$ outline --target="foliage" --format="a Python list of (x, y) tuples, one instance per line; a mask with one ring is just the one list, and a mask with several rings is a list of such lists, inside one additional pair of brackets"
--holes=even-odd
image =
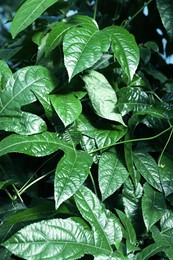
[[(1, 244), (0, 253), (1, 259), (26, 259), (30, 260), (49, 259), (62, 259), (129, 260), (160, 259), (173, 259), (173, 205), (172, 201), (173, 191), (172, 169), (173, 165), (173, 79), (171, 73), (172, 65), (167, 63), (167, 56), (172, 55), (173, 30), (173, 5), (171, 0), (127, 1), (101, 1), (26, 0), (21, 2), (15, 1), (10, 10), (11, 2), (3, 5), (2, 16), (10, 21), (11, 13), (15, 12), (9, 31), (4, 23), (1, 37), (3, 44), (0, 53), (0, 188), (1, 205), (0, 212), (1, 227), (0, 240)], [(163, 39), (167, 45), (165, 50)]]

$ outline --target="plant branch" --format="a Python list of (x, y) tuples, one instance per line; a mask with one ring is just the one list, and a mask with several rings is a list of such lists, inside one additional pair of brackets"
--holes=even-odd
[(143, 141), (147, 141), (155, 139), (167, 132), (171, 130), (172, 132), (173, 130), (173, 126), (171, 125), (170, 127), (156, 135), (151, 137), (145, 138), (134, 139), (122, 141), (116, 143), (108, 146), (104, 146), (100, 148), (90, 151), (89, 154), (96, 153), (94, 152), (100, 151), (106, 149), (107, 149), (116, 145), (118, 145), (128, 143), (138, 142)]
[(173, 129), (172, 127), (170, 134), (164, 147), (159, 158), (158, 162), (158, 166), (161, 166), (161, 161), (164, 153), (168, 145), (173, 134)]

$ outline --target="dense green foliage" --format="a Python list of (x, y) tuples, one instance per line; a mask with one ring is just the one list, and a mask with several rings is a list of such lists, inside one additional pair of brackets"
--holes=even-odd
[(118, 0), (75, 1), (53, 0), (25, 0), (2, 3), (1, 17), (11, 22), (9, 31), (8, 23), (2, 25), (0, 60), (0, 213), (1, 228), (0, 237), (0, 259), (56, 260), (67, 259), (126, 260), (173, 259), (173, 138), (173, 82), (172, 65), (168, 63), (168, 58), (173, 52), (173, 0), (126, 1)]

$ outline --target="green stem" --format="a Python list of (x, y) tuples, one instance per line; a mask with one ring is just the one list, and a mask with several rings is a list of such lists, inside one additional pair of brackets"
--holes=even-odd
[(172, 127), (170, 134), (164, 147), (159, 158), (158, 162), (158, 166), (161, 166), (161, 161), (164, 153), (169, 143), (173, 133), (173, 129)]
[(6, 189), (4, 190), (12, 201), (16, 200), (15, 199), (15, 197), (11, 195), (9, 191)]
[(127, 25), (129, 25), (130, 22), (136, 18), (136, 16), (140, 14), (146, 6), (147, 6), (154, 0), (150, 0), (144, 4), (130, 19), (131, 20), (127, 20), (124, 25), (125, 28)]
[(93, 19), (96, 20), (97, 13), (98, 5), (98, 0), (95, 1), (94, 12)]
[(89, 172), (89, 175), (93, 186), (94, 192), (98, 198), (98, 196), (96, 186), (91, 172)]
[(20, 191), (20, 195), (21, 195), (30, 187), (36, 183), (49, 175), (56, 170), (51, 170), (51, 171), (34, 180), (34, 181), (29, 184), (22, 189)]
[(145, 138), (134, 139), (122, 141), (116, 143), (108, 146), (104, 146), (100, 148), (90, 151), (89, 154), (95, 153), (95, 152), (110, 148), (110, 147), (114, 147), (113, 146), (122, 144), (135, 142), (146, 141), (152, 140), (157, 138), (167, 132), (172, 129), (173, 132), (173, 126), (171, 125), (170, 127), (156, 135), (151, 137)]

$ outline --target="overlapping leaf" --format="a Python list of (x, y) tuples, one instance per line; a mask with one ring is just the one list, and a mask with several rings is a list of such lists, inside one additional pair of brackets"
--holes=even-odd
[(92, 227), (93, 232), (94, 230), (95, 241), (99, 241), (97, 242), (104, 248), (109, 251), (110, 250), (111, 252), (111, 245), (121, 241), (122, 237), (122, 234), (121, 227), (118, 221), (115, 216), (109, 211), (105, 209), (98, 199), (95, 194), (94, 194), (87, 188), (83, 186), (80, 188), (75, 195), (75, 201), (79, 210), (83, 217), (85, 219), (89, 222)]
[(173, 180), (172, 175), (173, 163), (172, 159), (165, 155), (163, 155), (161, 159), (159, 167), (160, 179), (163, 189), (165, 196), (168, 196), (173, 193)]
[(94, 71), (90, 71), (88, 74), (83, 77), (84, 83), (85, 81), (85, 86), (94, 109), (97, 114), (98, 115), (106, 119), (112, 120), (124, 124), (123, 120), (121, 116), (116, 110), (117, 99), (115, 91), (113, 89), (107, 80), (101, 73)]
[(0, 61), (0, 69), (1, 67), (0, 74), (0, 94), (2, 89), (3, 90), (5, 87), (8, 80), (12, 75), (12, 73), (10, 69), (6, 63), (5, 61), (1, 60)]
[(23, 258), (33, 260), (37, 260), (46, 258), (52, 260), (57, 259), (61, 260), (72, 259), (77, 259), (81, 257), (85, 254), (102, 255), (111, 255), (111, 250), (107, 250), (103, 245), (99, 245), (95, 240), (93, 232), (86, 230), (82, 225), (75, 221), (69, 218), (70, 219), (53, 219), (32, 224), (24, 228), (19, 231), (13, 236), (3, 244), (6, 248), (16, 255)]
[(149, 230), (151, 226), (155, 224), (162, 216), (164, 213), (166, 207), (164, 198), (162, 194), (154, 190), (150, 185), (146, 184), (145, 183), (144, 190), (144, 195), (142, 199), (142, 211), (144, 222), (147, 228), (147, 230)]
[(91, 18), (87, 16), (81, 15), (76, 15), (74, 16), (68, 20), (58, 22), (56, 26), (50, 32), (46, 41), (46, 45), (45, 50), (47, 56), (62, 40), (66, 32), (71, 28), (79, 25), (81, 26), (85, 26), (88, 28), (90, 28), (97, 29), (97, 25), (95, 21)]
[(14, 38), (17, 34), (23, 30), (33, 22), (49, 7), (55, 3), (59, 1), (60, 0), (26, 0), (20, 7), (14, 17), (10, 30), (13, 37)]
[(104, 30), (107, 31), (111, 34), (112, 42), (112, 47), (114, 54), (115, 57), (121, 66), (121, 67), (128, 77), (130, 81), (131, 80), (132, 80), (139, 63), (139, 48), (135, 40), (134, 36), (127, 31), (127, 30), (120, 26), (111, 26), (113, 27), (108, 27)]
[(104, 152), (101, 157), (99, 161), (99, 171), (98, 169), (99, 177), (99, 185), (102, 196), (103, 201), (104, 200), (111, 195), (119, 188), (120, 188), (123, 183), (124, 183), (128, 176), (129, 175), (126, 169), (118, 157), (117, 153), (109, 152)]
[(67, 32), (64, 38), (63, 44), (64, 60), (67, 71), (68, 71), (69, 81), (77, 74), (83, 71), (84, 70), (89, 68), (97, 62), (101, 57), (103, 53), (107, 51), (110, 45), (109, 36), (106, 32), (100, 31), (96, 27), (90, 28), (92, 27), (84, 27), (80, 28), (73, 28)]
[(40, 93), (40, 96), (43, 98), (48, 99), (48, 94), (53, 90), (55, 85), (53, 77), (51, 73), (46, 68), (39, 66), (29, 66), (19, 70), (12, 76), (11, 76), (1, 94), (0, 101), (0, 129), (3, 130), (14, 132), (22, 134), (33, 134), (41, 132), (46, 130), (46, 124), (39, 116), (29, 113), (21, 111), (21, 107), (30, 103), (36, 101), (36, 97), (33, 92), (35, 91)]

